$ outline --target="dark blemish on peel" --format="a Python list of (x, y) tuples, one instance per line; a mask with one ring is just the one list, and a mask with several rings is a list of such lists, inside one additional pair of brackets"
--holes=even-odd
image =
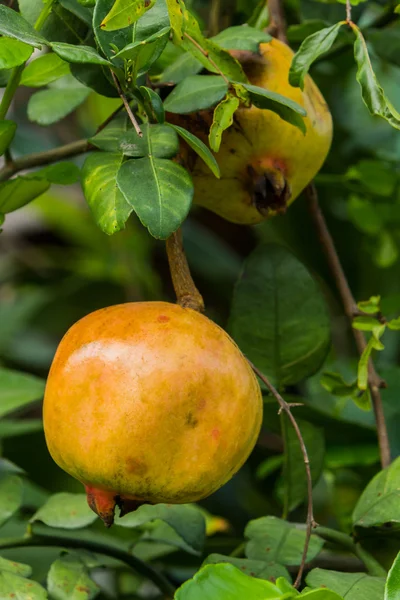
[(192, 412), (189, 412), (186, 416), (186, 417), (185, 421), (188, 426), (192, 428), (196, 427), (198, 424), (198, 419), (196, 419)]
[(171, 319), (170, 318), (164, 315), (161, 315), (157, 318), (158, 322), (163, 322), (161, 323), (167, 322)]

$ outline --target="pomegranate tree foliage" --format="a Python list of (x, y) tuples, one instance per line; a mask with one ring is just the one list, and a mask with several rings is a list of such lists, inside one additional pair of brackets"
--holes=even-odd
[[(257, 53), (260, 43), (269, 42), (267, 3), (250, 0), (20, 0), (0, 3), (0, 153), (5, 158), (0, 174), (1, 263), (0, 268), (0, 434), (3, 453), (0, 462), (0, 597), (26, 599), (156, 598), (173, 597), (182, 600), (309, 598), (313, 600), (397, 600), (400, 596), (399, 528), (400, 517), (399, 364), (400, 297), (398, 255), (400, 211), (399, 152), (400, 26), (394, 4), (387, 2), (353, 2), (351, 23), (347, 24), (344, 4), (302, 0), (284, 3), (289, 43), (297, 50), (290, 71), (290, 84), (301, 87), (310, 68), (332, 111), (336, 130), (332, 152), (316, 183), (343, 262), (359, 303), (352, 327), (365, 332), (369, 341), (360, 359), (356, 359), (342, 311), (302, 198), (284, 215), (252, 229), (231, 226), (191, 208), (194, 189), (190, 174), (176, 159), (182, 138), (218, 178), (220, 169), (214, 155), (239, 106), (254, 106), (276, 112), (283, 120), (304, 131), (304, 108), (278, 93), (250, 85), (240, 64), (228, 50)], [(39, 405), (55, 342), (73, 321), (96, 307), (123, 301), (172, 297), (162, 273), (166, 265), (157, 239), (167, 239), (182, 223), (189, 262), (204, 292), (211, 316), (226, 326), (246, 356), (274, 382), (288, 402), (304, 404), (294, 410), (309, 453), (317, 526), (309, 543), (306, 571), (298, 591), (292, 585), (301, 562), (306, 537), (304, 524), (307, 483), (299, 442), (286, 416), (278, 415), (275, 400), (265, 392), (264, 426), (257, 448), (238, 476), (201, 506), (143, 506), (104, 532), (76, 485), (51, 463), (44, 444)], [(368, 383), (368, 360), (372, 355), (389, 388), (381, 390), (394, 463), (381, 471)], [(193, 133), (168, 121), (168, 113), (183, 114), (215, 108), (208, 146)], [(133, 123), (121, 102), (121, 93), (138, 123)], [(82, 189), (92, 215), (76, 198)]]

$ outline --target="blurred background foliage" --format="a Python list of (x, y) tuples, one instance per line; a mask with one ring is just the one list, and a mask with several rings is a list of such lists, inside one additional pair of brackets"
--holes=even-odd
[[(45, 378), (57, 345), (65, 332), (78, 318), (100, 307), (121, 302), (162, 299), (175, 301), (163, 243), (151, 238), (133, 214), (125, 230), (109, 238), (99, 231), (90, 214), (78, 184), (70, 186), (55, 186), (25, 208), (8, 215), (0, 237), (0, 365)], [(362, 101), (356, 79), (352, 46), (343, 32), (329, 55), (316, 62), (311, 72), (327, 101), (334, 118), (334, 137), (330, 154), (316, 181), (322, 206), (355, 298), (360, 301), (380, 293), (385, 317), (398, 315), (400, 304), (400, 135), (383, 120), (370, 116)], [(333, 343), (325, 370), (336, 371), (351, 380), (358, 364), (352, 337), (308, 214), (304, 197), (299, 197), (286, 214), (253, 227), (236, 226), (201, 208), (194, 207), (183, 228), (187, 256), (196, 282), (204, 297), (208, 315), (227, 328), (233, 290), (246, 258), (260, 242), (277, 243), (290, 249), (309, 269), (320, 284), (329, 308)], [(291, 400), (304, 402), (305, 407), (296, 409), (311, 456), (315, 480), (315, 515), (317, 522), (350, 531), (352, 511), (363, 488), (380, 467), (372, 413), (361, 410), (349, 398), (334, 397), (320, 385), (321, 372), (310, 378), (285, 390)], [(230, 534), (219, 532), (208, 539), (207, 551), (227, 554), (233, 550), (248, 520), (268, 514), (282, 515), (282, 461), (283, 439), (275, 402), (267, 400), (262, 434), (250, 459), (237, 476), (202, 505), (229, 522)], [(0, 431), (2, 454), (25, 470), (31, 482), (26, 488), (31, 506), (38, 506), (51, 491), (81, 491), (81, 485), (55, 466), (46, 449), (40, 418), (42, 409), (39, 402), (15, 414)], [(91, 135), (119, 103), (92, 93), (77, 110), (49, 129), (27, 121), (26, 105), (34, 89), (20, 86), (10, 116), (20, 124), (11, 148), (14, 157), (44, 150)], [(369, 1), (353, 6), (353, 18), (363, 27), (377, 75), (393, 105), (400, 111), (400, 21), (393, 19), (391, 3)], [(384, 337), (385, 349), (376, 359), (377, 369), (389, 384), (382, 392), (394, 458), (400, 454), (400, 335), (388, 330)], [(187, 0), (187, 4), (198, 17), (206, 32), (247, 21), (255, 25), (262, 23), (264, 2), (253, 0)], [(295, 50), (317, 23), (333, 24), (344, 17), (343, 4), (308, 0), (285, 1), (289, 41)], [(40, 555), (30, 548), (18, 553), (18, 560), (32, 564), (39, 580), (57, 554), (56, 550), (42, 549)], [(196, 562), (190, 555), (175, 551), (163, 557), (179, 580), (192, 573)], [(380, 548), (381, 559), (386, 551), (389, 565), (399, 541), (386, 537)], [(301, 459), (295, 453), (288, 477), (303, 479)], [(304, 520), (302, 497), (292, 505), (291, 520)], [(22, 525), (12, 520), (2, 529), (4, 535), (14, 534)], [(126, 574), (128, 590), (134, 576)], [(82, 156), (74, 161), (81, 166)]]

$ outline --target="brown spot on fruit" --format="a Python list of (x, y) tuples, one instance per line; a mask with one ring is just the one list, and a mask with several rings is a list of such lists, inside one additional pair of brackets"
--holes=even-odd
[(194, 428), (198, 425), (198, 420), (191, 411), (188, 413), (187, 413), (185, 421), (186, 423), (189, 427)]
[(170, 319), (170, 318), (164, 315), (161, 315), (157, 318), (158, 322), (165, 323), (169, 321)]
[(214, 440), (218, 440), (220, 436), (220, 430), (218, 428), (214, 428), (211, 433), (212, 437)]
[(143, 461), (134, 457), (130, 458), (127, 458), (126, 463), (127, 471), (130, 473), (137, 475), (141, 477), (145, 475), (147, 473), (148, 469), (148, 468), (147, 464)]

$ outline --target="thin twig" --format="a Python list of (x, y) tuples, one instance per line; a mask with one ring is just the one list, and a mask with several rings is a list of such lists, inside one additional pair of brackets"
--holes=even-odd
[[(319, 205), (317, 190), (313, 183), (308, 186), (306, 192), (308, 203), (308, 208), (316, 229), (321, 246), (325, 254), (328, 264), (342, 300), (345, 313), (351, 324), (354, 316), (358, 311), (356, 303), (351, 291), (341, 264), (331, 235), (329, 231), (324, 217)], [(381, 463), (383, 468), (387, 467), (391, 462), (389, 441), (380, 391), (380, 388), (386, 387), (385, 381), (381, 379), (375, 370), (372, 360), (370, 359), (368, 365), (368, 383), (370, 390), (375, 416), (380, 453)], [(367, 341), (363, 332), (359, 330), (352, 328), (353, 334), (360, 357), (367, 345)]]
[(227, 85), (230, 85), (230, 82), (215, 62), (209, 55), (209, 52), (202, 48), (200, 44), (191, 36), (188, 33), (184, 32), (184, 37), (185, 37), (203, 54), (218, 73), (224, 80)]
[(14, 160), (13, 162), (6, 165), (0, 170), (0, 181), (5, 181), (9, 179), (15, 174), (21, 171), (31, 169), (35, 167), (46, 165), (74, 156), (84, 153), (94, 148), (91, 145), (87, 140), (80, 140), (59, 147), (51, 150), (31, 154)]
[(204, 312), (204, 301), (192, 278), (184, 250), (181, 229), (171, 235), (166, 241), (166, 248), (171, 276), (178, 303), (185, 308), (190, 308), (199, 312)]
[(294, 429), (300, 445), (306, 472), (308, 501), (307, 509), (306, 530), (306, 537), (301, 561), (295, 582), (293, 587), (298, 588), (301, 582), (306, 562), (309, 545), (313, 528), (318, 526), (314, 519), (313, 510), (312, 485), (312, 480), (309, 457), (302, 434), (296, 420), (291, 411), (291, 404), (287, 403), (267, 378), (252, 362), (248, 360), (251, 367), (256, 374), (263, 382), (278, 402), (280, 406), (280, 412), (284, 411), (287, 415)]
[(122, 100), (129, 117), (136, 132), (139, 137), (143, 137), (143, 133), (131, 109), (127, 99), (114, 72), (111, 69), (111, 74), (115, 84), (118, 92)]
[(351, 22), (352, 15), (352, 11), (351, 4), (350, 0), (346, 0), (346, 20), (348, 24)]
[(269, 24), (268, 31), (270, 34), (286, 44), (288, 43), (286, 31), (287, 27), (286, 21), (283, 9), (281, 0), (267, 0), (267, 7), (269, 15)]

